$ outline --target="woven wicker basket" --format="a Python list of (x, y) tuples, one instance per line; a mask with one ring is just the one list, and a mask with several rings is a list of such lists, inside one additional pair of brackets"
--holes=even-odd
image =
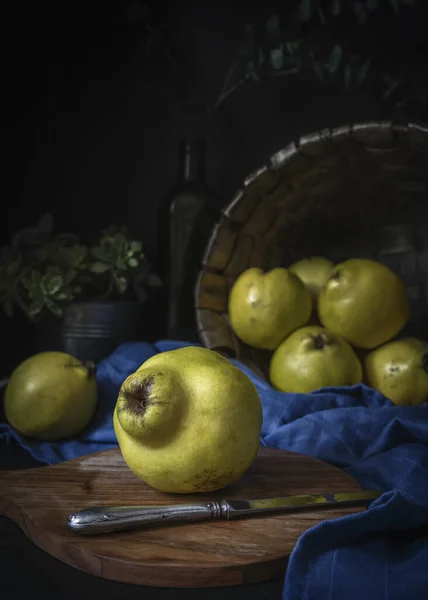
[(411, 319), (404, 333), (418, 336), (428, 340), (428, 128), (413, 124), (398, 126), (388, 122), (364, 122), (304, 136), (273, 155), (268, 162), (246, 179), (230, 204), (224, 209), (208, 243), (195, 291), (195, 303), (198, 332), (202, 344), (209, 348), (239, 359), (266, 376), (270, 353), (248, 347), (235, 336), (228, 323), (228, 295), (234, 280), (247, 268), (256, 266), (267, 270), (277, 266), (287, 266), (299, 259), (314, 255), (325, 256), (336, 262), (352, 257), (372, 257), (386, 264), (402, 277), (408, 287), (411, 301)]

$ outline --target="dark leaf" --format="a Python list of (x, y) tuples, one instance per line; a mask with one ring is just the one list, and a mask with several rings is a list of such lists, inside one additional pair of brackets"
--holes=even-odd
[(101, 274), (99, 273), (104, 273), (110, 269), (109, 265), (103, 262), (96, 262), (92, 264), (90, 268), (91, 272)]
[(87, 248), (82, 245), (76, 245), (69, 249), (68, 261), (69, 259), (70, 266), (75, 267), (79, 267), (86, 257), (87, 253)]
[(32, 289), (33, 285), (33, 282), (31, 278), (29, 277), (23, 277), (22, 276), (21, 281), (23, 285), (28, 291)]
[(123, 293), (127, 290), (128, 284), (128, 283), (125, 277), (117, 277), (115, 280), (116, 287), (118, 291), (121, 295)]
[(349, 89), (351, 85), (352, 75), (352, 70), (350, 65), (348, 64), (347, 63), (344, 69), (344, 82), (345, 88)]
[(358, 71), (357, 80), (358, 85), (362, 85), (367, 77), (368, 73), (369, 72), (372, 59), (368, 58), (363, 64)]
[(119, 256), (117, 259), (116, 264), (117, 268), (121, 269), (122, 270), (126, 270), (127, 266), (125, 261), (126, 259), (125, 257)]
[(296, 17), (300, 22), (305, 23), (309, 21), (312, 17), (313, 13), (313, 0), (301, 0), (297, 9)]
[(58, 275), (53, 277), (47, 282), (46, 287), (47, 290), (50, 295), (54, 294), (59, 291), (63, 284), (63, 280), (62, 276)]
[(397, 15), (400, 13), (400, 9), (399, 2), (398, 0), (389, 0), (389, 4), (394, 13)]
[(332, 73), (336, 72), (339, 67), (341, 63), (342, 57), (342, 50), (340, 46), (336, 44), (333, 48), (333, 49), (330, 55), (328, 63), (328, 68), (331, 73)]
[(282, 45), (278, 48), (276, 48), (270, 51), (270, 63), (273, 68), (273, 69), (278, 70), (282, 68), (284, 63), (284, 49)]
[(364, 6), (363, 6), (361, 2), (357, 1), (353, 1), (352, 3), (351, 1), (351, 9), (356, 17), (357, 19), (358, 24), (361, 25), (365, 24), (367, 17)]
[(56, 300), (61, 301), (71, 300), (73, 299), (73, 295), (69, 292), (61, 292), (57, 294), (56, 293), (55, 298)]
[(339, 16), (339, 15), (341, 11), (341, 1), (339, 0), (333, 0), (331, 1), (330, 10), (331, 14), (336, 17)]
[(36, 271), (37, 270), (32, 270), (31, 273), (31, 279), (32, 285), (36, 286), (40, 286), (41, 282), (41, 276), (40, 272)]
[(257, 83), (261, 83), (262, 80), (261, 79), (258, 74), (254, 71), (252, 71), (247, 73), (246, 77), (251, 80)]
[(279, 17), (274, 14), (267, 20), (266, 27), (266, 43), (269, 48), (274, 48), (278, 46), (280, 42), (280, 24)]
[(285, 57), (283, 62), (283, 66), (282, 70), (275, 71), (271, 74), (276, 76), (283, 75), (288, 75), (296, 73), (300, 70), (301, 65), (301, 61), (299, 58), (289, 57)]
[(142, 242), (138, 240), (131, 241), (130, 248), (133, 254), (141, 251), (142, 249)]
[(315, 5), (317, 14), (319, 19), (322, 26), (324, 26), (326, 21), (325, 17), (324, 12), (320, 3), (319, 0), (315, 0)]
[(29, 313), (31, 317), (33, 317), (40, 313), (42, 310), (46, 299), (41, 295), (37, 295), (37, 297), (33, 299), (29, 307)]
[(21, 265), (21, 261), (19, 260), (15, 260), (10, 262), (7, 266), (6, 271), (6, 278), (10, 280), (14, 279), (18, 274)]
[(290, 55), (294, 55), (298, 50), (303, 40), (295, 40), (297, 41), (290, 42), (286, 42), (286, 46), (287, 50)]
[(94, 257), (102, 261), (109, 262), (110, 262), (111, 258), (108, 252), (103, 247), (99, 246), (92, 248), (91, 252)]
[(72, 282), (76, 275), (76, 271), (72, 269), (66, 272), (63, 277), (64, 286), (67, 286)]
[(49, 298), (46, 298), (45, 301), (46, 307), (57, 317), (61, 317), (63, 312), (59, 305), (56, 302)]

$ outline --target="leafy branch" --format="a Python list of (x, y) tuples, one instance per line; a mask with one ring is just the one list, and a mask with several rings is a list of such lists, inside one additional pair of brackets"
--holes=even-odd
[(249, 82), (259, 83), (273, 77), (284, 76), (294, 76), (302, 73), (313, 74), (320, 83), (341, 85), (346, 92), (366, 89), (378, 97), (384, 111), (392, 111), (397, 116), (405, 116), (409, 111), (417, 118), (426, 114), (427, 100), (424, 95), (412, 89), (410, 84), (393, 73), (385, 72), (377, 63), (374, 56), (358, 56), (352, 49), (344, 48), (340, 41), (328, 42), (323, 45), (311, 35), (308, 25), (315, 20), (323, 27), (329, 24), (337, 25), (339, 18), (351, 18), (358, 27), (363, 26), (371, 15), (381, 8), (389, 7), (395, 16), (400, 14), (402, 6), (409, 6), (422, 0), (332, 0), (328, 3), (317, 0), (301, 0), (292, 18), (287, 20), (288, 27), (284, 27), (283, 22), (277, 14), (269, 17), (262, 32), (258, 31), (249, 24), (245, 24), (243, 40), (238, 49), (237, 56), (228, 72), (214, 105), (214, 111), (232, 94), (239, 88)]

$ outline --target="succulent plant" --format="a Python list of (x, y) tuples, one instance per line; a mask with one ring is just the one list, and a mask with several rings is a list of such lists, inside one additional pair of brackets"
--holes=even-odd
[(6, 315), (12, 317), (16, 305), (33, 321), (41, 318), (46, 310), (60, 318), (66, 305), (75, 299), (108, 299), (135, 298), (142, 302), (147, 296), (146, 288), (160, 285), (160, 279), (150, 272), (150, 265), (143, 251), (142, 241), (133, 238), (125, 226), (117, 227), (113, 226), (103, 231), (97, 243), (90, 247), (80, 244), (78, 236), (71, 234), (63, 234), (53, 235), (52, 217), (48, 214), (39, 221), (36, 227), (25, 229), (13, 235), (10, 246), (2, 249), (0, 261), (0, 303)]
[(107, 284), (106, 295), (110, 295), (114, 292), (123, 295), (132, 289), (139, 300), (146, 299), (145, 285), (154, 286), (160, 285), (160, 279), (154, 275), (149, 273), (150, 266), (143, 251), (142, 241), (133, 239), (128, 230), (125, 226), (118, 227), (112, 226), (104, 230), (96, 246), (90, 249), (91, 258), (90, 269), (92, 273), (106, 276), (108, 280)]

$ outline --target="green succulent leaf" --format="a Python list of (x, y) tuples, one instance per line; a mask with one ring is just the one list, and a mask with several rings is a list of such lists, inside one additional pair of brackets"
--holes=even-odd
[(57, 317), (61, 317), (63, 313), (63, 311), (59, 305), (53, 300), (51, 298), (47, 297), (46, 299), (45, 297), (45, 304), (48, 309), (52, 313)]
[(328, 63), (328, 68), (330, 72), (331, 73), (335, 73), (339, 67), (341, 63), (342, 59), (342, 50), (340, 46), (336, 44), (333, 48), (333, 49), (330, 55)]
[(315, 4), (316, 12), (322, 26), (324, 26), (326, 22), (326, 20), (324, 12), (321, 4), (319, 0), (314, 0), (315, 2)]
[(41, 274), (39, 271), (33, 270), (31, 272), (31, 285), (36, 287), (41, 285)]
[(282, 45), (279, 47), (271, 50), (270, 53), (270, 63), (273, 68), (273, 69), (278, 70), (283, 68), (284, 62), (284, 48)]
[(130, 242), (130, 249), (132, 253), (137, 253), (141, 251), (142, 249), (142, 242), (138, 240), (134, 240)]
[(119, 293), (122, 294), (127, 290), (128, 284), (128, 283), (125, 277), (117, 277), (115, 280), (116, 287)]
[(128, 265), (132, 268), (138, 267), (138, 260), (135, 258), (132, 257), (128, 259)]
[(96, 262), (91, 265), (91, 270), (93, 273), (97, 273), (99, 274), (104, 273), (109, 270), (110, 270), (110, 266), (107, 264), (103, 262)]
[(301, 44), (303, 40), (301, 39), (290, 42), (292, 41), (287, 41), (286, 44), (287, 51), (290, 55), (294, 55), (298, 51)]
[(79, 267), (82, 263), (86, 257), (87, 253), (87, 248), (82, 245), (76, 245), (68, 250), (69, 255), (68, 258), (69, 265), (72, 267)]
[(51, 295), (55, 294), (56, 293), (60, 290), (63, 285), (63, 280), (62, 276), (58, 275), (48, 278), (45, 285), (47, 292)]
[(45, 304), (45, 300), (48, 300), (41, 294), (37, 294), (32, 300), (29, 307), (29, 314), (32, 318), (39, 314), (42, 310)]
[(63, 280), (64, 286), (68, 286), (73, 280), (76, 276), (77, 273), (76, 270), (72, 269), (68, 270), (63, 276)]

